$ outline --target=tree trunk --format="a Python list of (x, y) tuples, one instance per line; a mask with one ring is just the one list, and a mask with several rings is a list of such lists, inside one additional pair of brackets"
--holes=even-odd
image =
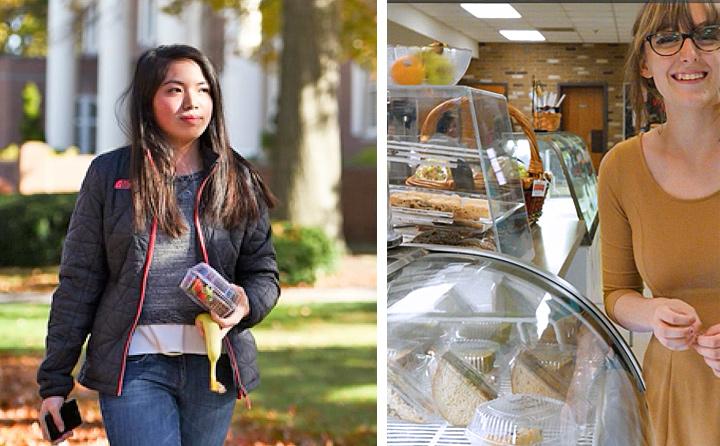
[(342, 218), (340, 208), (341, 154), (337, 92), (339, 84), (339, 23), (338, 5), (336, 0), (283, 1), (282, 26), (283, 49), (281, 59), (281, 76), (278, 108), (277, 145), (273, 153), (273, 187), (281, 202), (278, 211), (281, 217), (302, 225), (322, 227), (328, 236), (342, 241)]

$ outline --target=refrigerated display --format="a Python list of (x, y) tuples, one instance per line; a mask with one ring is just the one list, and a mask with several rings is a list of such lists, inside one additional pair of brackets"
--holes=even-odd
[[(571, 199), (573, 210), (579, 220), (584, 222), (586, 229), (585, 243), (589, 243), (593, 239), (598, 224), (597, 179), (589, 153), (582, 138), (569, 132), (537, 132), (537, 139), (540, 153), (545, 169), (551, 172), (553, 180), (550, 184), (546, 203), (551, 200), (564, 199)], [(516, 148), (513, 156), (525, 165), (529, 164), (530, 153), (529, 144), (525, 135), (521, 133), (515, 133)]]
[(391, 87), (388, 92), (388, 125), (387, 148), (389, 198), (392, 228), (403, 236), (404, 242), (456, 245), (500, 252), (528, 260), (533, 258), (534, 252), (519, 170), (511, 155), (514, 144), (507, 103), (504, 96), (467, 87), (453, 86)]
[(387, 342), (388, 382), (388, 419), (386, 443), (390, 445), (427, 445), (454, 444), (491, 445), (652, 445), (645, 390), (638, 362), (617, 330), (599, 310), (568, 283), (517, 258), (494, 252), (428, 245), (396, 247), (388, 252)]

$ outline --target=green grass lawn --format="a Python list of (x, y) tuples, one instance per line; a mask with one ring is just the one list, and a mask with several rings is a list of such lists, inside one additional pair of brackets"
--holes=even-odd
[(47, 326), (49, 306), (45, 304), (26, 304), (6, 303), (0, 305), (0, 351), (16, 353), (35, 353), (42, 354), (44, 347), (44, 342)]
[[(235, 435), (241, 437), (244, 428), (266, 431), (277, 439), (299, 433), (313, 439), (330, 438), (337, 444), (376, 444), (376, 308), (375, 302), (289, 305), (282, 303), (254, 331), (260, 352), (261, 386), (250, 394), (254, 409), (247, 411), (242, 403), (237, 406), (233, 424)], [(49, 307), (43, 304), (0, 304), (0, 352), (42, 355)]]
[(289, 427), (317, 434), (327, 433), (335, 437), (346, 439), (345, 444), (375, 444), (376, 422), (376, 306), (374, 302), (361, 303), (339, 303), (278, 306), (254, 332), (260, 351), (261, 387), (250, 395), (257, 410), (240, 412), (241, 416), (255, 422), (270, 422), (274, 419)]

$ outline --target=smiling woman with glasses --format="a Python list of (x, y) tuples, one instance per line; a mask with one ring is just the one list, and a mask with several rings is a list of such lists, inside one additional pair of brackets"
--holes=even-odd
[(709, 52), (715, 51), (720, 48), (720, 25), (711, 25), (697, 28), (690, 33), (685, 33), (677, 31), (661, 31), (650, 34), (646, 38), (655, 53), (662, 56), (671, 56), (679, 52), (686, 39), (690, 38), (699, 50)]
[[(618, 144), (603, 159), (599, 174), (599, 203), (604, 299), (607, 314), (619, 325), (631, 331), (653, 333), (643, 360), (643, 372), (655, 446), (720, 445), (720, 423), (713, 422), (720, 413), (720, 217), (720, 56), (720, 15), (716, 4), (708, 2), (648, 2), (642, 8), (635, 23), (626, 66), (626, 79), (629, 83), (638, 129), (647, 123), (646, 102), (658, 100), (664, 105), (666, 121), (661, 125)], [(651, 298), (643, 297), (644, 288), (650, 292)]]

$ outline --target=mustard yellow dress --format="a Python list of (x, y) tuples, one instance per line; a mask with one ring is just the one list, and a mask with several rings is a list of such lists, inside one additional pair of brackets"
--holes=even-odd
[[(644, 281), (654, 296), (681, 299), (695, 308), (705, 328), (720, 323), (720, 191), (700, 199), (679, 199), (662, 189), (647, 166), (642, 150), (640, 137), (634, 137), (617, 145), (604, 158), (599, 175), (599, 204), (602, 252), (604, 298), (607, 314), (614, 320), (614, 304), (627, 289), (642, 291)], [(643, 374), (647, 387), (647, 397), (656, 446), (707, 446), (720, 445), (720, 381), (695, 350), (679, 352), (668, 350), (653, 337), (643, 359)]]

